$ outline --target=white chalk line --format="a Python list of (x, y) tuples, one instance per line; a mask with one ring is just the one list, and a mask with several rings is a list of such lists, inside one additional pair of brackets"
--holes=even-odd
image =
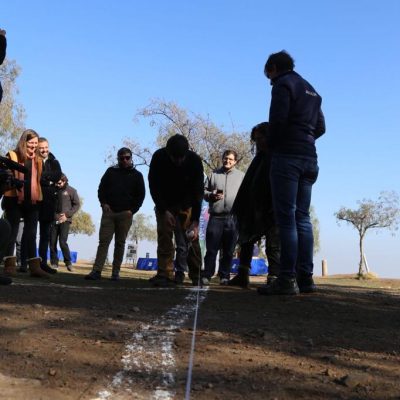
[(199, 307), (206, 297), (208, 289), (192, 288), (181, 304), (177, 305), (150, 324), (142, 325), (140, 332), (134, 333), (131, 339), (125, 346), (121, 361), (122, 365), (122, 370), (115, 374), (110, 385), (104, 390), (98, 393), (96, 400), (126, 399), (131, 397), (126, 397), (135, 393), (135, 383), (143, 384), (152, 389), (151, 400), (170, 400), (174, 399), (176, 387), (176, 365), (173, 347), (176, 333)]

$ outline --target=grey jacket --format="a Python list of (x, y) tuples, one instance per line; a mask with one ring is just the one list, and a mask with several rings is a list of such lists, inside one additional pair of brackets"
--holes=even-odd
[[(229, 214), (238, 191), (244, 177), (244, 173), (241, 171), (234, 168), (227, 173), (225, 172), (223, 168), (221, 168), (214, 171), (209, 178), (208, 178), (204, 196), (205, 200), (209, 202), (209, 211), (210, 215), (220, 215)], [(213, 202), (210, 201), (210, 195), (215, 190), (223, 190), (223, 199)]]

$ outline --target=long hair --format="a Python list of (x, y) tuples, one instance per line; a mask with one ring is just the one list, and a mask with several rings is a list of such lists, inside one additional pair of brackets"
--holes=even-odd
[[(14, 151), (16, 152), (18, 157), (19, 161), (24, 162), (26, 159), (27, 147), (26, 143), (30, 140), (34, 138), (38, 138), (39, 140), (39, 136), (37, 132), (32, 129), (26, 129), (22, 134), (18, 142)], [(36, 155), (39, 155), (39, 151), (37, 147), (36, 151)]]

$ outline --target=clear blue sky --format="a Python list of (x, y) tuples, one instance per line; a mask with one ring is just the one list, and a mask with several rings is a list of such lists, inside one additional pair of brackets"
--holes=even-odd
[[(396, 0), (370, 1), (341, 0), (272, 2), (268, 1), (154, 1), (150, 2), (89, 0), (49, 1), (2, 0), (0, 15), (0, 28), (7, 30), (8, 56), (23, 68), (18, 83), (20, 91), (19, 100), (27, 111), (27, 125), (49, 139), (51, 149), (60, 161), (71, 183), (85, 200), (84, 209), (90, 213), (98, 226), (101, 214), (97, 198), (97, 186), (106, 167), (104, 156), (114, 144), (118, 147), (127, 135), (148, 146), (154, 143), (156, 131), (146, 123), (136, 124), (133, 120), (135, 112), (156, 97), (174, 101), (193, 112), (207, 115), (218, 124), (247, 131), (255, 124), (268, 118), (270, 86), (263, 74), (263, 66), (270, 53), (285, 49), (295, 58), (297, 71), (312, 83), (323, 97), (323, 109), (326, 116), (327, 132), (318, 142), (320, 176), (314, 190), (313, 201), (321, 226), (321, 251), (315, 258), (317, 275), (322, 258), (328, 259), (330, 273), (357, 272), (358, 248), (356, 231), (346, 226), (337, 226), (333, 213), (343, 205), (354, 207), (360, 198), (377, 198), (381, 190), (400, 190), (400, 139), (399, 104), (400, 82), (398, 70), (400, 62), (400, 3)], [(372, 232), (366, 238), (366, 253), (370, 268), (381, 276), (400, 277), (400, 238), (383, 232), (378, 235)], [(90, 259), (95, 256), (97, 233), (91, 237), (71, 237), (71, 246), (81, 257)], [(141, 212), (151, 214), (153, 205), (149, 193)], [(142, 245), (139, 255), (149, 250), (148, 245)], [(146, 179), (148, 170), (142, 169)]]

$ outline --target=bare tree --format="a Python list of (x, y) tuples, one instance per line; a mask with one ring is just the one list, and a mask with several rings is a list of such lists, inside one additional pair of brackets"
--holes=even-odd
[(369, 229), (388, 229), (394, 231), (398, 229), (398, 225), (400, 213), (399, 204), (399, 197), (397, 193), (393, 192), (381, 192), (378, 200), (374, 201), (369, 199), (363, 199), (362, 201), (358, 201), (359, 206), (357, 209), (353, 209), (342, 207), (335, 215), (338, 221), (345, 221), (353, 226), (357, 229), (359, 236), (359, 249), (360, 253), (359, 268), (358, 276), (362, 276), (366, 272), (365, 257), (363, 243), (366, 234)]
[(6, 59), (0, 67), (0, 79), (2, 83), (3, 91), (3, 98), (0, 104), (0, 154), (3, 155), (9, 150), (15, 147), (15, 144), (25, 128), (25, 109), (17, 102), (16, 97), (18, 93), (18, 89), (16, 85), (16, 80), (20, 73), (20, 69), (15, 61)]
[(150, 125), (158, 128), (158, 135), (156, 141), (157, 147), (164, 147), (169, 137), (175, 134), (181, 134), (188, 138), (191, 149), (197, 153), (202, 159), (206, 173), (208, 174), (213, 170), (221, 166), (221, 157), (224, 150), (229, 149), (235, 150), (238, 154), (239, 163), (238, 168), (246, 170), (252, 158), (250, 140), (248, 132), (238, 132), (234, 130), (227, 132), (210, 120), (210, 118), (185, 110), (173, 102), (169, 102), (159, 99), (152, 99), (150, 104), (137, 112), (136, 118), (146, 118), (150, 119)]

